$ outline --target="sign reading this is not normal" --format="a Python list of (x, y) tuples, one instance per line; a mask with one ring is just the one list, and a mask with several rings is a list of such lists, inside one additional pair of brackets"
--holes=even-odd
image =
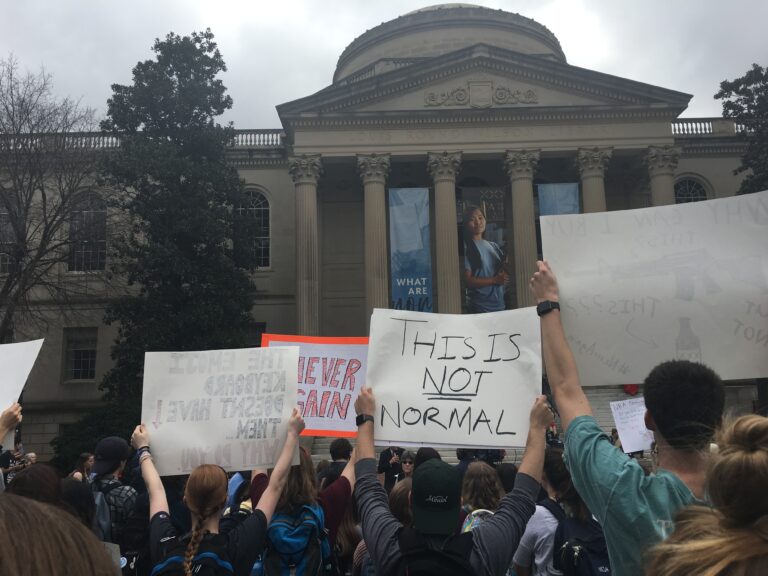
[(371, 322), (368, 362), (367, 382), (374, 390), (377, 402), (375, 429), (376, 440), (383, 443), (491, 447), (524, 446), (528, 432), (530, 408), (541, 388), (540, 322), (533, 307), (487, 314), (465, 315), (446, 315), (378, 309), (374, 311)]

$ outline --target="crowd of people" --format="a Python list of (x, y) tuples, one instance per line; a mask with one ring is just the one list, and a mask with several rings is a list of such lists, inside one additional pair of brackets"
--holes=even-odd
[[(138, 424), (129, 441), (112, 435), (97, 442), (93, 454), (84, 453), (65, 479), (48, 464), (34, 463), (18, 444), (0, 459), (5, 494), (0, 495), (0, 561), (2, 574), (90, 574), (193, 575), (441, 575), (674, 575), (737, 576), (768, 573), (768, 423), (768, 419), (754, 414), (723, 422), (724, 386), (717, 374), (702, 364), (679, 360), (662, 362), (645, 378), (646, 427), (654, 433), (655, 467), (650, 471), (621, 451), (597, 423), (579, 379), (578, 370), (560, 321), (558, 283), (547, 263), (539, 262), (530, 283), (540, 316), (544, 361), (554, 406), (542, 394), (533, 404), (524, 455), (518, 466), (500, 461), (502, 454), (459, 449), (457, 466), (445, 462), (433, 447), (412, 451), (392, 445), (376, 455), (373, 418), (377, 402), (372, 389), (362, 388), (355, 403), (358, 429), (356, 447), (343, 437), (330, 444), (330, 460), (316, 470), (308, 452), (298, 446), (304, 423), (297, 409), (292, 412), (283, 448), (273, 469), (241, 472), (231, 476), (217, 465), (201, 464), (186, 478), (160, 477), (155, 466), (149, 429)], [(0, 414), (0, 438), (14, 431), (23, 417), (16, 403)], [(556, 413), (564, 431), (563, 443), (547, 442)]]

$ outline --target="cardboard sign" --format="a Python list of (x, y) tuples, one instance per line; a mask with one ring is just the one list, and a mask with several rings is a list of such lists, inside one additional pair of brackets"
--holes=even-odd
[(487, 314), (465, 315), (446, 315), (379, 309), (374, 310), (371, 321), (367, 381), (376, 395), (375, 436), (378, 443), (492, 447), (524, 446), (528, 431), (530, 409), (541, 388), (540, 322), (533, 307)]
[(627, 453), (650, 450), (654, 437), (652, 432), (645, 427), (644, 418), (646, 410), (644, 398), (639, 397), (626, 400), (610, 402), (610, 406), (623, 451)]
[(147, 352), (145, 356), (142, 408), (142, 421), (150, 428), (152, 451), (160, 475), (188, 474), (200, 464), (216, 464), (228, 471), (247, 470), (274, 465), (284, 442), (291, 411), (296, 405), (296, 367), (298, 363), (298, 347), (277, 347), (272, 348), (186, 352)]
[(299, 346), (298, 377), (298, 406), (302, 411), (306, 426), (302, 436), (354, 437), (357, 433), (354, 404), (361, 387), (365, 385), (365, 378), (367, 367), (368, 337), (322, 337), (264, 334), (262, 338), (262, 346), (268, 347), (281, 346)]
[[(0, 386), (0, 413), (18, 400), (42, 346), (44, 339), (32, 341), (0, 345)], [(13, 449), (14, 445), (14, 432), (10, 431), (5, 438), (0, 438), (4, 450)]]
[(702, 362), (713, 368), (724, 380), (768, 377), (768, 191), (759, 193), (693, 203), (615, 212), (541, 217), (543, 253), (559, 279), (563, 325), (578, 366), (583, 386), (641, 383), (654, 366), (668, 359), (685, 359)]

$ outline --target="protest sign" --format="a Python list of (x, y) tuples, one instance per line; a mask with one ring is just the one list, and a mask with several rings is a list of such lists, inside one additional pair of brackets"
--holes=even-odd
[(486, 314), (466, 315), (446, 315), (379, 309), (374, 310), (371, 321), (367, 381), (376, 394), (375, 434), (377, 442), (381, 443), (492, 447), (511, 447), (525, 445), (529, 424), (529, 414), (535, 398), (541, 391), (540, 323), (534, 307)]
[[(0, 413), (14, 403), (18, 401), (27, 379), (43, 344), (43, 339), (32, 341), (0, 345), (0, 365), (2, 369), (0, 373)], [(14, 439), (12, 430), (5, 438), (0, 438), (2, 445), (4, 449), (13, 449)]]
[(650, 450), (653, 439), (653, 433), (645, 427), (644, 417), (646, 410), (644, 398), (640, 397), (626, 400), (610, 402), (610, 406), (623, 451), (627, 453)]
[(302, 411), (306, 426), (302, 436), (314, 436), (354, 437), (357, 433), (354, 404), (360, 389), (364, 385), (367, 366), (368, 337), (322, 337), (264, 334), (262, 338), (262, 346), (299, 346), (298, 377), (298, 406)]
[(759, 193), (693, 203), (613, 212), (541, 217), (543, 252), (560, 281), (562, 322), (578, 366), (583, 386), (640, 383), (659, 362), (672, 359), (698, 360), (714, 368), (723, 379), (746, 379), (768, 376), (768, 191)]
[(274, 465), (284, 441), (291, 412), (296, 403), (296, 368), (298, 361), (298, 347), (276, 347), (272, 348), (186, 352), (146, 352), (145, 357), (142, 408), (142, 421), (149, 427), (155, 463), (161, 475), (189, 474), (199, 464), (217, 464), (229, 472)]

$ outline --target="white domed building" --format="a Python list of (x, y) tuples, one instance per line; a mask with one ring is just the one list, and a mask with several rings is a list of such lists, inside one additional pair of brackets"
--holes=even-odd
[[(744, 150), (733, 123), (722, 119), (679, 119), (692, 95), (570, 65), (556, 36), (541, 23), (517, 14), (466, 4), (443, 4), (416, 10), (366, 31), (346, 46), (325, 89), (277, 106), (281, 130), (240, 130), (231, 158), (253, 194), (249, 209), (263, 226), (256, 239), (262, 265), (253, 272), (258, 292), (254, 345), (262, 332), (336, 336), (367, 335), (367, 320), (373, 307), (401, 306), (446, 313), (460, 313), (468, 308), (462, 277), (461, 218), (465, 205), (482, 204), (489, 225), (505, 248), (508, 279), (504, 299), (507, 308), (531, 305), (526, 284), (542, 251), (537, 231), (541, 193), (556, 184), (566, 191), (555, 211), (600, 212), (661, 205), (735, 195), (741, 177), (732, 175)], [(109, 366), (109, 351), (116, 329), (102, 325), (102, 306), (95, 304), (61, 326), (50, 328), (42, 356), (25, 391), (25, 444), (44, 458), (61, 422), (74, 421), (80, 408), (98, 400), (97, 384)], [(416, 283), (416, 301), (405, 304), (395, 292), (395, 234), (398, 241), (423, 246), (429, 263)], [(420, 202), (428, 217), (420, 219), (392, 205), (393, 190), (422, 190)], [(76, 346), (93, 348), (93, 368), (82, 382), (67, 369)], [(607, 401), (624, 395), (618, 387), (596, 391), (593, 396), (608, 426)], [(747, 406), (754, 396), (754, 385), (729, 389), (730, 403)]]

